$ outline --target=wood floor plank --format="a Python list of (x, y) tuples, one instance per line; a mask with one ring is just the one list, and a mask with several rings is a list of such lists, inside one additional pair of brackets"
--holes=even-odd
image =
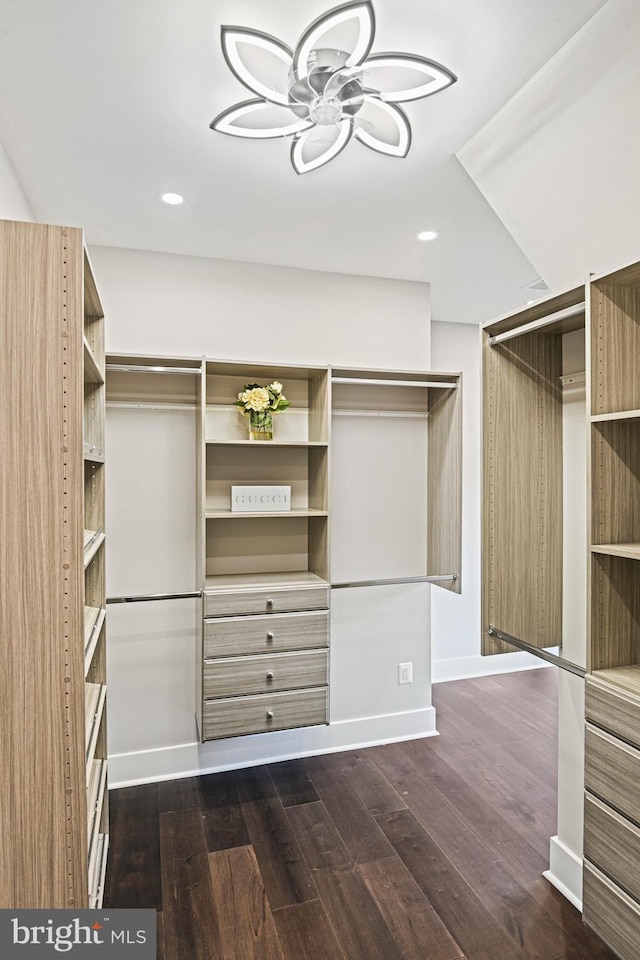
[(255, 856), (250, 846), (232, 848), (208, 854), (213, 896), (211, 905), (212, 921), (215, 931), (217, 956), (222, 960), (285, 960), (276, 927)]
[(310, 870), (318, 869), (328, 866), (335, 867), (351, 863), (351, 856), (322, 801), (288, 808), (288, 817), (306, 863)]
[(165, 960), (183, 960), (188, 957), (192, 960), (218, 960), (216, 929), (212, 916), (213, 895), (202, 813), (200, 808), (163, 813), (160, 817), (162, 904)]
[(378, 816), (378, 820), (400, 858), (455, 940), (461, 947), (467, 960), (529, 960), (527, 952), (510, 938), (461, 875), (427, 834), (412, 813), (408, 810)]
[(305, 758), (304, 763), (317, 791), (349, 851), (354, 862), (358, 863), (380, 859), (393, 854), (393, 850), (380, 828), (354, 789), (346, 775), (341, 770), (337, 756), (332, 754), (310, 758)]
[(204, 824), (208, 850), (211, 852), (248, 845), (250, 841), (232, 772), (224, 772), (198, 777), (198, 786), (204, 818)]
[(357, 868), (353, 865), (317, 870), (313, 873), (314, 881), (329, 919), (348, 960), (405, 960), (402, 949), (391, 932)]
[(437, 684), (433, 687), (433, 704), (436, 708), (436, 713), (441, 706), (448, 706), (457, 714), (474, 726), (485, 742), (500, 744), (514, 739), (525, 738), (531, 735), (531, 726), (506, 711), (502, 711), (499, 719), (492, 715), (490, 705), (482, 698), (474, 696), (468, 685), (469, 681), (450, 681)]
[(437, 914), (403, 864), (396, 855), (380, 861), (361, 864), (358, 869), (381, 913), (402, 949), (406, 960), (458, 960), (464, 956), (461, 948), (454, 940)]
[(543, 877), (525, 886), (525, 890), (564, 931), (568, 944), (566, 956), (567, 960), (616, 960), (615, 955), (606, 946), (597, 935), (584, 925), (580, 912)]
[(233, 771), (232, 775), (240, 802), (244, 803), (277, 797), (277, 792), (267, 765), (249, 767)]
[(158, 784), (159, 812), (163, 813), (196, 808), (200, 807), (200, 797), (196, 778), (191, 777), (165, 781)]
[(111, 840), (105, 888), (104, 905), (115, 908), (152, 908), (158, 910), (162, 908), (158, 787), (157, 783), (124, 788), (110, 793)]
[[(541, 876), (548, 866), (548, 851), (543, 855), (538, 848), (543, 841), (540, 837), (535, 848), (507, 821), (499, 810), (470, 785), (469, 769), (466, 774), (459, 774), (425, 746), (429, 741), (415, 740), (402, 746), (430, 785), (436, 790), (445, 801), (492, 852), (495, 858), (501, 860), (514, 876), (522, 883), (530, 882)], [(546, 844), (551, 834), (547, 834)]]
[(554, 791), (525, 767), (499, 747), (488, 745), (473, 745), (440, 742), (432, 741), (416, 741), (416, 751), (427, 757), (430, 768), (428, 779), (433, 784), (439, 777), (448, 778), (448, 771), (458, 774), (472, 792), (499, 815), (501, 821), (509, 826), (543, 857), (548, 857), (548, 839), (557, 832), (557, 799)]
[(524, 947), (534, 960), (555, 960), (567, 953), (569, 940), (562, 927), (552, 919), (530, 894), (526, 888), (512, 877), (498, 860), (488, 864), (462, 864), (459, 872), (514, 942)]
[(454, 811), (438, 792), (427, 782), (416, 764), (412, 762), (400, 744), (390, 744), (370, 749), (370, 756), (402, 797), (408, 807), (454, 865), (464, 862), (487, 863), (495, 859), (495, 854)]
[(158, 911), (157, 914), (156, 939), (156, 952), (157, 956), (156, 960), (165, 960), (164, 941), (164, 935), (163, 916), (162, 911)]
[(284, 807), (318, 801), (319, 797), (302, 761), (297, 759), (267, 765), (268, 769)]
[(273, 909), (317, 898), (317, 893), (284, 808), (279, 798), (270, 797), (262, 800), (243, 802), (242, 808), (249, 835), (259, 866), (269, 901)]
[(366, 750), (358, 750), (339, 754), (341, 767), (365, 805), (372, 815), (392, 812), (397, 810), (406, 809), (406, 804), (369, 756)]
[(488, 704), (490, 708), (488, 712), (497, 719), (509, 721), (512, 716), (517, 716), (521, 721), (529, 726), (534, 737), (541, 734), (556, 739), (557, 735), (558, 720), (556, 711), (550, 712), (548, 706), (536, 692), (530, 691), (529, 697), (523, 697), (518, 690), (514, 690), (512, 685), (506, 685), (497, 677), (475, 677), (470, 683), (484, 695), (484, 702)]
[(558, 741), (550, 738), (540, 738), (534, 741), (516, 740), (502, 745), (502, 749), (516, 759), (539, 778), (550, 786), (554, 792), (557, 792), (558, 775)]
[(531, 669), (503, 675), (507, 684), (515, 689), (521, 690), (523, 686), (552, 701), (554, 705), (557, 705), (559, 669), (555, 667), (545, 667), (538, 669)]
[(273, 913), (284, 955), (285, 960), (348, 960), (341, 948), (322, 904), (319, 899), (282, 908)]

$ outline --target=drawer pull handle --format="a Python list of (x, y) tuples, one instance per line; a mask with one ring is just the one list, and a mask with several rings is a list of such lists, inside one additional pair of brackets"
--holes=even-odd
[(273, 671), (268, 671), (266, 674), (266, 679), (269, 681), (273, 680), (274, 675)]
[(266, 637), (268, 642), (272, 642), (274, 639), (274, 633), (270, 631), (268, 633), (267, 631)]
[(266, 719), (268, 720), (273, 719), (273, 717), (274, 715), (272, 710), (268, 710), (266, 713)]
[(270, 598), (266, 600), (266, 605), (267, 609), (272, 609), (273, 607), (273, 603), (274, 603), (273, 599)]

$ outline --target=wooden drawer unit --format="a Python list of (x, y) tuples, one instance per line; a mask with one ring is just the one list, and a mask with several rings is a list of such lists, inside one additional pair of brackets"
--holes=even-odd
[(326, 685), (328, 681), (328, 654), (326, 650), (311, 650), (292, 653), (208, 660), (204, 662), (203, 683), (203, 697), (210, 698), (237, 696), (243, 694), (256, 694)]
[(208, 619), (204, 623), (204, 641), (203, 650), (205, 659), (234, 656), (271, 653), (327, 647), (329, 640), (328, 611), (314, 611), (264, 616), (250, 616)]
[(584, 855), (628, 893), (640, 902), (640, 828), (591, 795), (587, 793), (585, 799)]
[(635, 745), (640, 747), (640, 697), (621, 687), (605, 682), (598, 677), (586, 676), (586, 687), (585, 712), (588, 720)]
[(299, 690), (283, 693), (210, 700), (203, 701), (203, 739), (214, 739), (322, 724), (327, 723), (328, 709), (328, 691), (326, 687), (319, 689)]
[(640, 751), (592, 725), (587, 722), (585, 741), (585, 787), (615, 809), (635, 822), (640, 824)]
[(248, 615), (273, 614), (307, 610), (327, 609), (329, 603), (329, 588), (325, 585), (287, 588), (247, 589), (224, 592), (204, 592), (204, 617), (228, 617)]
[(621, 960), (638, 960), (638, 945), (640, 941), (640, 906), (608, 877), (585, 859), (584, 870), (583, 917), (586, 923), (605, 941)]

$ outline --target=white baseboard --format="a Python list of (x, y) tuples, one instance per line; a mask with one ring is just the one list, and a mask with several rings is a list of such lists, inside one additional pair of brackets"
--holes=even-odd
[(526, 652), (518, 651), (513, 653), (499, 654), (488, 656), (474, 656), (432, 661), (432, 683), (514, 672), (551, 666), (551, 664)]
[(428, 707), (421, 710), (334, 722), (327, 726), (312, 727), (212, 741), (202, 744), (195, 742), (168, 747), (109, 756), (110, 789), (211, 773), (320, 754), (336, 752), (437, 735), (434, 708)]
[(556, 835), (550, 839), (550, 869), (542, 875), (567, 898), (578, 910), (582, 913), (582, 897), (583, 881), (582, 877), (583, 863), (582, 858), (574, 853)]

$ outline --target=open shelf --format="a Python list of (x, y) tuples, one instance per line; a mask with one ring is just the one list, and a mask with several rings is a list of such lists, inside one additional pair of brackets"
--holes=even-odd
[[(311, 586), (328, 585), (326, 580), (309, 571), (285, 571), (287, 572), (258, 573), (251, 575), (251, 585), (257, 589), (300, 588)], [(205, 591), (210, 592), (218, 590), (228, 592), (235, 590), (243, 592), (247, 590), (247, 577), (243, 574), (222, 574), (218, 575), (210, 575), (205, 578)]]
[(83, 336), (84, 372), (84, 378), (86, 382), (90, 382), (100, 384), (104, 384), (104, 377), (97, 363), (90, 345), (87, 340), (86, 336)]
[(603, 423), (622, 420), (640, 420), (640, 409), (635, 409), (631, 410), (627, 410), (611, 413), (593, 415), (591, 418), (591, 423)]
[(101, 530), (88, 530), (84, 529), (84, 567), (87, 568), (95, 556), (105, 540), (105, 533)]
[(206, 439), (206, 445), (223, 447), (228, 446), (245, 446), (253, 448), (296, 447), (328, 447), (327, 441), (289, 440), (253, 441), (246, 439)]
[(106, 684), (100, 683), (85, 682), (85, 734), (87, 769), (87, 782), (90, 774), (90, 765), (93, 760), (97, 741), (104, 711), (106, 696)]
[(106, 616), (106, 608), (101, 608), (85, 606), (84, 610), (85, 618), (85, 647), (84, 651), (85, 673), (85, 678), (90, 668)]
[(592, 671), (594, 677), (640, 698), (640, 664), (633, 664), (629, 665)]
[(328, 516), (328, 511), (309, 508), (292, 508), (291, 510), (285, 511), (264, 511), (258, 512), (222, 510), (207, 510), (205, 516), (207, 520), (218, 519), (260, 519), (314, 517)]
[(619, 544), (603, 544), (593, 545), (591, 548), (592, 553), (607, 555), (635, 560), (640, 560), (640, 543), (621, 543)]
[(89, 850), (93, 847), (95, 835), (99, 830), (104, 801), (106, 795), (107, 767), (107, 759), (96, 759), (91, 762), (87, 784), (87, 807)]

